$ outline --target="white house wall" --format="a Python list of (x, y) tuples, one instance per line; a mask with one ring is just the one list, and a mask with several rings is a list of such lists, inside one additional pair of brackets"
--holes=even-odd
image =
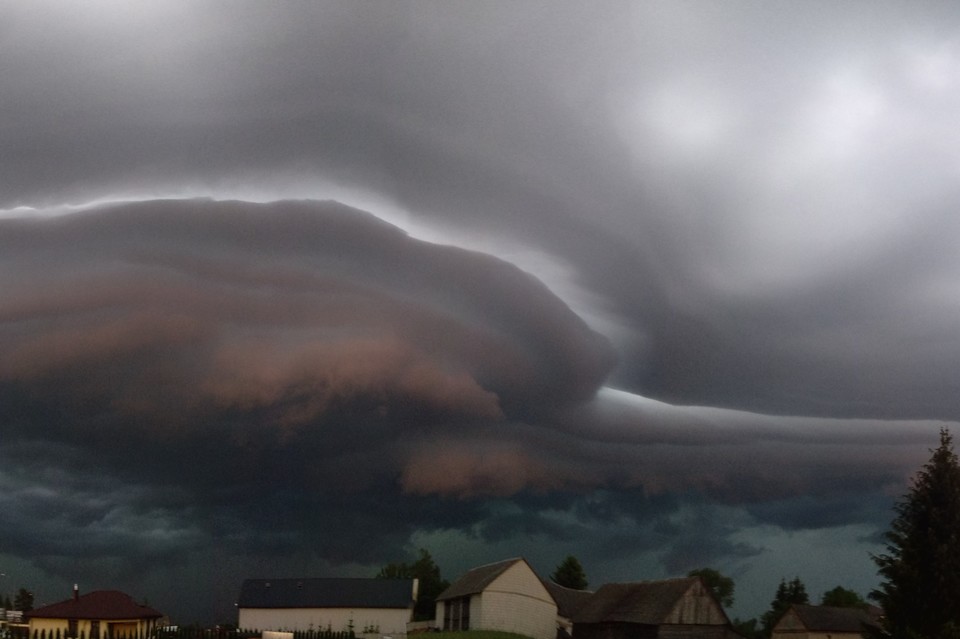
[(412, 609), (346, 608), (312, 608), (262, 609), (240, 608), (238, 625), (241, 629), (258, 630), (324, 630), (330, 628), (335, 631), (345, 631), (351, 623), (355, 632), (359, 635), (369, 628), (376, 628), (380, 634), (405, 634), (407, 624), (412, 618)]
[(471, 627), (479, 629), (499, 630), (527, 635), (536, 639), (554, 639), (556, 635), (556, 625), (557, 607), (549, 593), (536, 575), (525, 562), (521, 561), (510, 567), (487, 587), (479, 598), (476, 621), (473, 616), (475, 608), (471, 604)]
[(671, 624), (689, 624), (722, 625), (728, 622), (722, 609), (701, 582), (697, 582), (687, 591), (665, 620), (664, 623)]

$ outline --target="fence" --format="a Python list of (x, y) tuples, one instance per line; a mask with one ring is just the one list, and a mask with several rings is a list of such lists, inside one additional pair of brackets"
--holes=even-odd
[[(255, 631), (223, 628), (204, 628), (192, 627), (164, 628), (158, 628), (147, 634), (120, 637), (120, 636), (107, 637), (103, 639), (259, 639), (262, 634), (259, 630)], [(45, 630), (35, 631), (31, 634), (26, 626), (19, 627), (11, 626), (9, 630), (11, 639), (74, 639), (58, 629), (50, 632)], [(315, 630), (293, 631), (293, 639), (357, 639), (355, 633), (350, 631)], [(76, 639), (87, 639), (82, 631)]]

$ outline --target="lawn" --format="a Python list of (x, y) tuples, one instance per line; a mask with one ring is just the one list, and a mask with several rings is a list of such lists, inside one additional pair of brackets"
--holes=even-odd
[(427, 639), (532, 639), (524, 635), (513, 633), (499, 631), (477, 630), (467, 630), (469, 631), (451, 632), (432, 632), (423, 636)]

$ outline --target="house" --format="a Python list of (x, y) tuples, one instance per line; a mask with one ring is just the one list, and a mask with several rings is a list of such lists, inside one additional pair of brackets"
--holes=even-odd
[(572, 635), (572, 620), (574, 616), (594, 594), (592, 591), (571, 589), (560, 585), (550, 580), (543, 580), (544, 585), (553, 598), (557, 606), (557, 613), (556, 622), (558, 639), (569, 639)]
[(459, 578), (437, 597), (436, 615), (435, 620), (444, 630), (495, 630), (517, 633), (538, 639), (556, 639), (557, 605), (546, 587), (524, 558), (514, 558), (472, 569)]
[(725, 612), (710, 590), (698, 576), (658, 581), (607, 584), (598, 589), (573, 617), (573, 636), (577, 639), (732, 639), (739, 636), (733, 628)]
[(874, 606), (863, 608), (848, 608), (792, 604), (772, 629), (772, 639), (860, 639), (864, 626), (878, 626), (882, 610)]
[(149, 606), (137, 603), (131, 596), (117, 590), (102, 590), (80, 595), (78, 587), (74, 586), (73, 596), (66, 600), (29, 611), (24, 615), (28, 621), (30, 637), (46, 630), (47, 637), (59, 632), (60, 636), (68, 638), (84, 637), (88, 639), (121, 639), (125, 637), (147, 636), (156, 626), (157, 622), (163, 615)]
[(304, 578), (299, 579), (248, 579), (243, 582), (237, 604), (239, 617), (238, 627), (251, 630), (283, 630), (287, 631), (332, 629), (338, 631), (352, 629), (357, 633), (376, 633), (403, 636), (411, 619), (418, 592), (418, 579), (334, 578)]

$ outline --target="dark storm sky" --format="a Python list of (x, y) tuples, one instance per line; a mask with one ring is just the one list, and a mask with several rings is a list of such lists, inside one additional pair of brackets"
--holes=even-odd
[(65, 584), (125, 588), (182, 620), (229, 620), (243, 577), (374, 573), (377, 567), (428, 546), (449, 578), (473, 565), (523, 553), (546, 574), (568, 553), (578, 554), (594, 582), (665, 577), (710, 564), (738, 580), (740, 616), (761, 613), (781, 577), (801, 576), (814, 596), (840, 583), (865, 593), (876, 581), (871, 561), (894, 500), (936, 440), (937, 427), (960, 420), (960, 215), (960, 92), (960, 14), (941, 3), (467, 2), (56, 2), (0, 3), (0, 573), (0, 593), (28, 584), (48, 603), (68, 595)]

